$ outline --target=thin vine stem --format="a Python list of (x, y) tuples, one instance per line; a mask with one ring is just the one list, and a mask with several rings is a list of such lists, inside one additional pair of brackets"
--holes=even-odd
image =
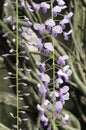
[(18, 90), (19, 92), (18, 83), (18, 0), (16, 0), (16, 99), (17, 113), (17, 130), (19, 130), (19, 120), (18, 122), (19, 118), (19, 102), (18, 97), (19, 99)]
[[(53, 52), (53, 91), (55, 91), (55, 51), (54, 53), (55, 49)], [(54, 111), (54, 107), (55, 103), (53, 99), (53, 117), (52, 124), (53, 130), (56, 130), (55, 122), (54, 118), (55, 114)], [(51, 1), (51, 16), (52, 20), (54, 20), (53, 13), (52, 12), (53, 4), (52, 0)], [(53, 49), (55, 45), (54, 42), (54, 37), (52, 37), (52, 41)]]

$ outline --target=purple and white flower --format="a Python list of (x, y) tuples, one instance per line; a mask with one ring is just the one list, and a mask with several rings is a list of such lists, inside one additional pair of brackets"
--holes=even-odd
[(41, 116), (41, 121), (44, 122), (44, 126), (47, 126), (48, 124), (48, 118), (44, 115)]
[(27, 1), (25, 2), (26, 8), (27, 8), (29, 12), (33, 12), (34, 11), (31, 7)]
[(64, 40), (68, 40), (69, 39), (69, 35), (73, 32), (72, 31), (71, 29), (70, 31), (66, 32), (63, 33), (64, 39)]
[(55, 104), (55, 114), (59, 114), (63, 107), (63, 104), (59, 101), (58, 100)]
[(56, 86), (54, 86), (58, 89), (60, 86), (61, 83), (62, 85), (63, 81), (61, 78), (57, 78), (56, 81)]
[(57, 59), (57, 64), (64, 66), (66, 65), (66, 60), (70, 57), (67, 55), (63, 55), (65, 56), (59, 56), (58, 61)]
[(69, 116), (70, 115), (66, 114), (62, 117), (62, 121), (63, 125), (66, 125), (69, 118)]
[(36, 4), (35, 2), (32, 2), (34, 8), (37, 13), (40, 9), (40, 4)]
[(52, 35), (53, 37), (57, 37), (57, 35), (62, 33), (62, 31), (63, 31), (61, 26), (59, 25), (58, 25), (52, 28)]
[(44, 24), (34, 23), (33, 27), (34, 29), (39, 31), (39, 34), (43, 34), (43, 33), (45, 29), (45, 25)]
[(50, 31), (51, 31), (52, 27), (55, 26), (55, 21), (51, 19), (45, 21), (45, 25), (47, 26), (47, 30)]
[(47, 55), (51, 52), (55, 51), (54, 50), (54, 49), (51, 42), (46, 42), (44, 45), (45, 48), (44, 53)]
[(57, 76), (61, 78), (63, 76), (65, 78), (65, 82), (69, 82), (69, 77), (70, 77), (72, 73), (71, 69), (69, 69), (69, 65), (67, 65), (62, 68), (63, 69), (58, 70), (57, 74), (59, 75)]
[(64, 16), (64, 19), (68, 19), (68, 20), (73, 16), (73, 12), (72, 12), (68, 13), (68, 14)]
[(37, 103), (37, 108), (42, 116), (43, 114), (44, 116), (44, 108), (43, 108), (38, 104)]
[(41, 53), (43, 46), (43, 44), (41, 39), (37, 38), (36, 39), (36, 44), (39, 52), (40, 51)]
[(45, 97), (46, 95), (47, 90), (46, 89), (44, 85), (38, 84), (39, 91), (42, 97)]
[(44, 14), (45, 13), (46, 13), (49, 8), (50, 10), (50, 4), (49, 4), (46, 2), (41, 2), (40, 6), (42, 9)]
[(51, 91), (49, 94), (49, 97), (52, 97), (53, 100), (56, 101), (56, 98), (59, 97), (59, 93), (55, 91)]
[(59, 6), (61, 6), (65, 5), (65, 2), (62, 0), (57, 0)]
[(60, 99), (61, 102), (64, 106), (65, 102), (65, 101), (69, 100), (69, 97), (70, 95), (68, 91), (67, 93), (63, 94)]
[(65, 29), (65, 24), (68, 24), (69, 22), (69, 20), (65, 18), (61, 20), (59, 24), (61, 25), (62, 29)]
[(52, 10), (54, 18), (55, 17), (57, 17), (58, 13), (59, 13), (64, 9), (68, 7), (64, 5), (65, 6), (60, 6), (56, 5)]
[(29, 19), (28, 17), (24, 16), (25, 21), (31, 26), (32, 24)]
[(41, 66), (41, 69), (42, 73), (45, 72), (46, 68), (45, 67), (45, 63), (44, 62), (42, 63), (38, 61), (36, 61), (36, 65)]

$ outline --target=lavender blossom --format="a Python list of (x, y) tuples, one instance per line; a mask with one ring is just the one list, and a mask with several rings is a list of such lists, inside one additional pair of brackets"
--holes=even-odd
[(59, 97), (59, 93), (55, 91), (51, 91), (49, 94), (50, 98), (51, 96), (55, 102), (56, 100), (56, 98)]
[(66, 125), (69, 118), (69, 116), (70, 115), (66, 114), (62, 117), (62, 121), (63, 125)]
[(57, 6), (59, 5), (55, 6), (52, 10), (54, 18), (55, 17), (57, 17), (58, 13), (59, 13), (64, 9), (68, 7), (66, 6)]
[(37, 13), (40, 9), (40, 4), (36, 4), (35, 2), (32, 2), (34, 8)]
[(22, 0), (21, 2), (21, 6), (24, 7), (25, 7), (25, 0)]
[(25, 2), (25, 4), (29, 12), (33, 12), (34, 11), (28, 3), (29, 2)]
[(49, 8), (50, 10), (50, 6), (51, 5), (47, 4), (47, 2), (42, 2), (40, 5), (41, 9), (42, 7), (43, 13), (46, 13)]
[(9, 5), (9, 2), (5, 2), (3, 6), (6, 7)]
[(66, 65), (66, 62), (65, 61), (69, 58), (68, 55), (63, 55), (65, 56), (59, 56), (58, 61), (57, 59), (57, 64), (61, 65), (62, 66)]
[(71, 12), (69, 13), (68, 14), (64, 16), (64, 18), (69, 20), (73, 15), (73, 13)]
[(36, 65), (41, 66), (41, 71), (42, 73), (45, 72), (46, 68), (45, 67), (45, 63), (42, 63), (38, 61), (36, 61)]
[(59, 114), (63, 107), (62, 103), (59, 101), (58, 100), (55, 104), (55, 114)]
[(57, 0), (59, 6), (61, 6), (65, 5), (65, 2), (62, 0)]
[(69, 96), (70, 96), (69, 92), (66, 93), (60, 96), (61, 97), (60, 100), (63, 105), (65, 104), (65, 101), (69, 100)]
[(60, 95), (64, 95), (63, 94), (68, 92), (69, 90), (69, 86), (65, 86), (61, 88), (60, 91)]
[(31, 26), (32, 24), (29, 19), (29, 17), (28, 19), (25, 15), (24, 17), (25, 21)]
[(44, 126), (47, 126), (48, 124), (48, 118), (44, 115), (41, 116), (41, 121), (44, 122)]
[(57, 78), (56, 81), (56, 86), (54, 86), (58, 89), (60, 86), (61, 83), (62, 85), (63, 81), (61, 78)]
[(65, 79), (65, 82), (69, 82), (69, 77), (71, 76), (72, 72), (69, 68), (69, 65), (67, 65), (65, 66), (57, 72), (59, 78), (60, 77), (61, 79), (62, 75)]
[(49, 82), (50, 82), (50, 76), (49, 78), (48, 74), (41, 73), (40, 77), (41, 81), (45, 82), (45, 87), (47, 87)]
[(44, 108), (43, 108), (38, 104), (37, 103), (37, 108), (42, 116), (43, 114), (44, 116)]
[(33, 27), (34, 29), (39, 31), (39, 34), (43, 34), (43, 33), (45, 29), (45, 25), (44, 24), (34, 23)]
[(59, 25), (58, 25), (52, 28), (52, 35), (53, 37), (57, 37), (57, 35), (62, 33), (62, 27)]
[(46, 89), (44, 85), (38, 84), (39, 91), (42, 97), (45, 97), (46, 95), (47, 90)]
[(72, 30), (68, 31), (70, 32), (64, 32), (63, 36), (64, 34), (64, 40), (68, 40), (69, 38), (69, 36), (72, 32)]
[(50, 19), (45, 21), (45, 25), (47, 26), (47, 30), (50, 31), (51, 31), (52, 27), (56, 25), (55, 24), (54, 20)]
[(44, 53), (47, 55), (48, 53), (49, 55), (49, 53), (54, 51), (54, 49), (51, 43), (50, 42), (46, 42), (44, 45), (45, 49)]
[(45, 99), (43, 103), (43, 108), (48, 109), (46, 110), (51, 110), (52, 106), (51, 102), (47, 99)]
[(61, 25), (62, 29), (65, 29), (65, 24), (69, 23), (69, 20), (65, 18), (61, 20), (59, 24)]
[(36, 43), (38, 48), (38, 52), (39, 50), (41, 52), (43, 47), (42, 40), (38, 38), (36, 38)]

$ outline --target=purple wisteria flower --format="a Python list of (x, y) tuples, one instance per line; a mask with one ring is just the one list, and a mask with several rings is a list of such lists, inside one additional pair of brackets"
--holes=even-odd
[(24, 16), (25, 21), (31, 26), (32, 24), (29, 19), (28, 17)]
[(56, 101), (56, 98), (59, 97), (59, 93), (55, 91), (51, 91), (49, 94), (50, 97), (52, 97), (52, 99)]
[(58, 5), (61, 6), (65, 5), (65, 2), (62, 0), (57, 0)]
[(30, 5), (29, 6), (28, 2), (25, 2), (25, 5), (29, 12), (33, 12), (34, 11)]
[(25, 0), (22, 0), (21, 2), (21, 6), (24, 7), (25, 7)]
[(40, 51), (41, 52), (43, 47), (42, 40), (40, 38), (36, 38), (36, 44), (39, 52)]
[(63, 95), (63, 94), (68, 92), (69, 90), (69, 86), (65, 86), (60, 89), (60, 94), (59, 92), (60, 96)]
[(67, 55), (63, 55), (65, 56), (59, 56), (58, 61), (57, 59), (57, 64), (62, 65), (60, 66), (65, 66), (66, 64), (66, 60), (70, 57)]
[(69, 35), (73, 32), (72, 31), (71, 29), (70, 31), (66, 32), (63, 33), (64, 39), (64, 40), (68, 40), (69, 39)]
[(48, 118), (44, 115), (41, 116), (41, 121), (44, 122), (44, 126), (47, 126), (48, 124)]
[(51, 19), (49, 19), (45, 21), (45, 25), (47, 26), (47, 30), (50, 31), (51, 31), (52, 27), (56, 25), (55, 21)]
[(68, 14), (64, 16), (64, 19), (68, 19), (68, 20), (73, 16), (73, 12), (72, 12), (68, 13)]
[(45, 99), (43, 103), (43, 108), (47, 108), (45, 109), (50, 110), (52, 109), (52, 105), (50, 101), (47, 99)]
[(69, 97), (70, 95), (68, 91), (67, 93), (63, 94), (60, 99), (61, 102), (64, 106), (65, 102), (65, 101), (69, 100)]
[(62, 85), (63, 81), (61, 78), (57, 78), (56, 81), (56, 86), (54, 86), (58, 89), (60, 86), (61, 83)]
[(51, 42), (46, 42), (44, 45), (45, 48), (44, 53), (44, 54), (48, 55), (49, 53), (54, 51), (54, 50), (53, 46)]
[(69, 69), (69, 65), (64, 66), (61, 70), (60, 68), (57, 73), (58, 75), (58, 77), (62, 78), (60, 77), (64, 77), (65, 78), (65, 82), (69, 82), (69, 77), (70, 77), (72, 73), (71, 69)]
[(3, 6), (6, 7), (9, 5), (9, 2), (5, 2)]
[(43, 81), (49, 83), (50, 81), (50, 76), (49, 78), (48, 74), (41, 73), (38, 69), (36, 69), (36, 73), (40, 76), (41, 81)]
[(40, 4), (36, 4), (35, 2), (32, 2), (34, 8), (37, 13), (40, 9)]
[(33, 27), (34, 29), (39, 31), (39, 34), (43, 34), (43, 33), (45, 29), (45, 25), (44, 24), (34, 23)]
[(62, 31), (63, 31), (61, 26), (59, 25), (58, 25), (52, 28), (52, 35), (53, 37), (57, 37), (57, 35), (62, 33)]
[(37, 108), (42, 116), (43, 114), (44, 116), (44, 108), (42, 107), (38, 104), (37, 103)]
[(64, 25), (69, 23), (69, 19), (64, 18), (64, 19), (61, 20), (59, 24), (61, 25), (62, 29), (65, 29), (66, 26)]
[(55, 104), (55, 114), (59, 114), (63, 107), (63, 104), (59, 101), (58, 100)]
[(49, 4), (46, 2), (41, 2), (40, 6), (42, 9), (44, 14), (45, 13), (46, 13), (49, 8), (50, 10), (50, 4)]
[(46, 95), (47, 90), (46, 89), (44, 85), (38, 84), (39, 91), (42, 97), (45, 97)]
[(55, 17), (57, 17), (58, 13), (59, 13), (64, 9), (68, 7), (66, 5), (62, 6), (57, 6), (59, 5), (55, 6), (52, 10), (54, 18)]
[(66, 114), (62, 117), (62, 121), (63, 125), (66, 125), (69, 118), (69, 116), (70, 115)]
[(45, 63), (44, 62), (42, 63), (38, 61), (36, 61), (36, 65), (41, 66), (41, 71), (42, 73), (45, 72), (46, 68), (45, 67)]
[(60, 100), (64, 106), (65, 103), (65, 100), (69, 100), (69, 91), (68, 93), (69, 89), (69, 86), (63, 86), (60, 90), (59, 94), (60, 98)]
[(40, 77), (41, 81), (45, 82), (44, 83), (44, 86), (47, 87), (50, 82), (50, 78), (48, 74), (41, 73)]

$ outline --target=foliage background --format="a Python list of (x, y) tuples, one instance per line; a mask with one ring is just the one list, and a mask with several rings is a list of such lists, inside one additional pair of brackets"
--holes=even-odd
[[(73, 33), (69, 41), (65, 42), (64, 42), (62, 37), (60, 36), (57, 40), (57, 42), (56, 49), (59, 55), (69, 54), (70, 58), (69, 63), (73, 72), (73, 73), (70, 84), (70, 92), (71, 94), (70, 101), (68, 101), (65, 107), (65, 109), (74, 115), (71, 115), (72, 120), (69, 126), (65, 127), (58, 127), (59, 130), (61, 129), (68, 130), (85, 130), (86, 128), (86, 35), (85, 37), (86, 31), (86, 4), (85, 0), (65, 0), (67, 5), (68, 5), (67, 11), (73, 11), (74, 14), (72, 19), (70, 23), (70, 27), (73, 29)], [(7, 76), (8, 70), (10, 73), (10, 71), (15, 73), (15, 56), (14, 56), (3, 58), (1, 54), (8, 53), (10, 48), (15, 48), (15, 45), (11, 44), (12, 42), (12, 38), (16, 35), (11, 33), (8, 38), (2, 38), (2, 35), (9, 30), (9, 31), (13, 31), (12, 30), (8, 22), (7, 24), (2, 17), (9, 12), (14, 16), (15, 16), (15, 5), (11, 4), (8, 9), (3, 9), (4, 0), (0, 1), (0, 130), (6, 130), (11, 129), (12, 125), (16, 120), (15, 120), (11, 117), (9, 113), (11, 112), (16, 113), (15, 99), (8, 96), (10, 94), (14, 96), (15, 98), (15, 87), (13, 90), (8, 86), (15, 83), (15, 79), (13, 79), (5, 81), (2, 77)], [(26, 82), (28, 85), (31, 96), (26, 98), (24, 96), (24, 101), (20, 103), (20, 107), (22, 104), (26, 104), (30, 106), (29, 110), (27, 110), (27, 115), (25, 116), (29, 119), (27, 125), (25, 122), (22, 126), (24, 130), (35, 130), (37, 129), (37, 125), (38, 113), (36, 109), (36, 104), (41, 101), (40, 100), (38, 94), (34, 88), (35, 84), (32, 79), (30, 83), (28, 79)], [(31, 64), (27, 63), (24, 64), (24, 59), (19, 59), (20, 63), (20, 67), (29, 66), (34, 68)], [(20, 7), (19, 10), (19, 15), (25, 15), (25, 14), (29, 17), (30, 17), (34, 18), (24, 9), (24, 13)], [(29, 47), (27, 50), (28, 56), (34, 59), (34, 57), (30, 51)], [(49, 12), (44, 18), (41, 12), (40, 13), (41, 18), (44, 22), (44, 19), (49, 17)], [(26, 26), (28, 25), (24, 22), (20, 20), (18, 25), (22, 25)], [(24, 75), (28, 76), (28, 74), (24, 72), (20, 73), (19, 77), (23, 77)], [(28, 91), (28, 89), (23, 87), (22, 87), (21, 91), (24, 92)], [(31, 77), (37, 80), (35, 76), (34, 71), (31, 75)], [(41, 123), (40, 130), (44, 129), (42, 124)], [(38, 2), (39, 3), (41, 1), (34, 0), (34, 2)], [(10, 102), (10, 106), (6, 104)], [(30, 3), (32, 2), (28, 0), (26, 0)], [(36, 16), (37, 18), (37, 14), (33, 14)], [(6, 0), (6, 1), (10, 1), (11, 0)], [(22, 37), (21, 34), (20, 37)], [(22, 48), (19, 49), (22, 50)]]

